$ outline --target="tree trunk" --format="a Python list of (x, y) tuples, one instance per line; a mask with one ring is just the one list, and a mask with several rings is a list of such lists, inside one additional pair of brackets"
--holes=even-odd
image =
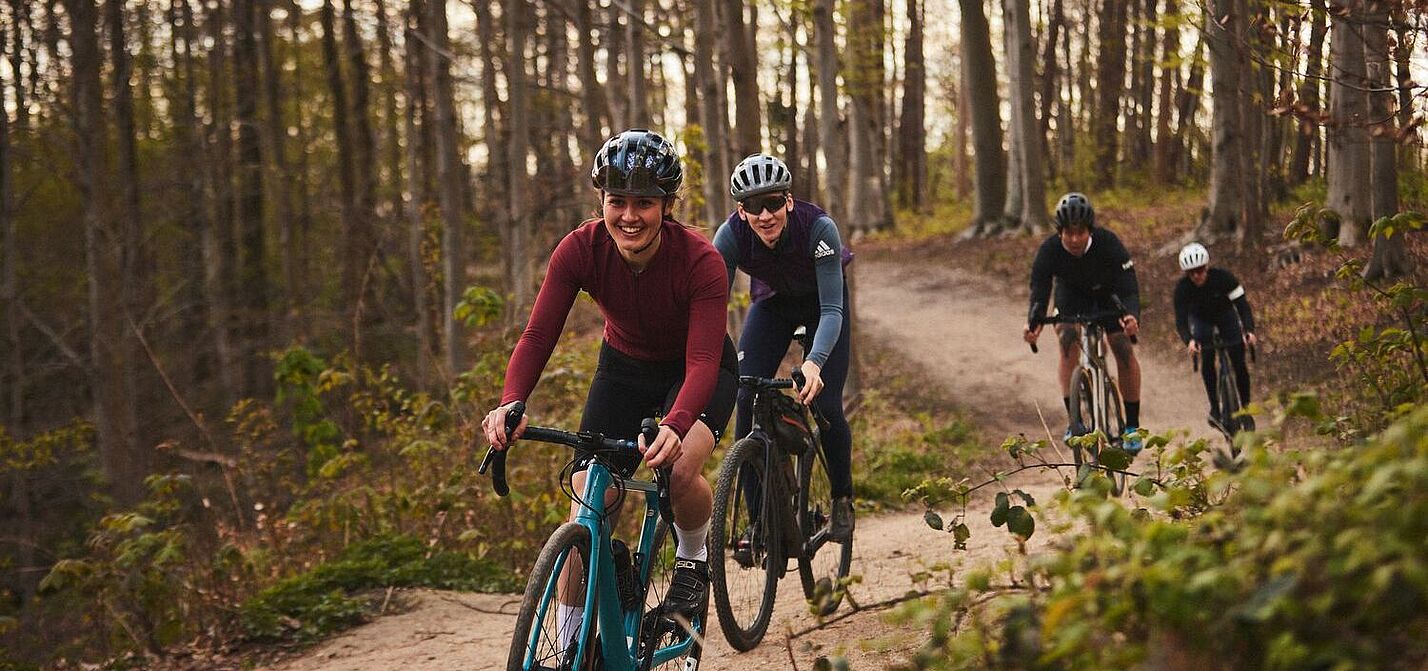
[(385, 168), (385, 181), (380, 182), (380, 191), (385, 205), (384, 210), (394, 217), (400, 211), (402, 202), (401, 193), (403, 189), (402, 170), (403, 155), (400, 141), (397, 93), (400, 87), (393, 52), (394, 47), (389, 27), (389, 18), (386, 0), (376, 0), (376, 32), (382, 90), (382, 110), (383, 130), (381, 142), (384, 156), (382, 163)]
[[(590, 0), (579, 0), (576, 4), (575, 22), (578, 35), (577, 46), (577, 55), (583, 109), (585, 116), (582, 132), (583, 165), (590, 165), (601, 141), (607, 137), (604, 119), (609, 118), (609, 109), (595, 70), (595, 43), (592, 37), (593, 32)], [(704, 38), (712, 40), (713, 36), (709, 35)], [(713, 0), (700, 0), (705, 3)]]
[[(526, 166), (530, 143), (528, 119), (530, 111), (526, 66), (526, 47), (528, 27), (525, 23), (524, 0), (508, 0), (505, 7), (508, 56), (506, 74), (509, 92), (508, 114), (510, 135), (506, 145), (509, 180), (507, 187), (507, 225), (504, 238), (507, 289), (512, 299), (507, 315), (513, 324), (532, 302), (532, 254), (526, 199), (528, 175)], [(636, 92), (632, 86), (632, 110), (638, 111), (643, 103), (633, 96)], [(635, 60), (633, 50), (630, 71), (637, 71), (642, 58)]]
[(363, 358), (362, 324), (368, 319), (366, 297), (372, 293), (368, 289), (378, 252), (376, 211), (376, 159), (374, 134), (370, 113), (371, 75), (356, 22), (353, 0), (344, 0), (343, 23), (343, 41), (352, 93), (347, 114), (352, 145), (349, 156), (353, 162), (354, 234), (349, 240), (356, 283), (351, 289), (348, 317), (354, 352), (359, 361)]
[(1195, 119), (1200, 100), (1203, 95), (1203, 86), (1206, 61), (1204, 55), (1206, 40), (1203, 31), (1191, 55), (1192, 61), (1190, 72), (1184, 84), (1176, 94), (1176, 105), (1177, 123), (1175, 132), (1171, 141), (1168, 163), (1170, 170), (1184, 174), (1183, 166), (1189, 153), (1188, 143), (1190, 130), (1195, 127)]
[[(29, 125), (29, 112), (24, 78), (22, 72), (24, 45), (22, 30), (26, 27), (30, 28), (33, 37), (34, 31), (30, 13), (30, 3), (26, 0), (10, 0), (11, 12), (12, 43), (10, 49), (10, 73), (13, 79), (12, 86), (16, 118), (15, 126), (18, 131), (23, 132), (27, 130)], [(33, 75), (38, 69), (38, 62), (33, 56), (30, 60), (30, 70)], [(3, 45), (3, 34), (0, 34), (0, 45)]]
[(263, 127), (265, 144), (270, 159), (269, 188), (273, 193), (274, 216), (278, 228), (281, 275), (283, 279), (286, 312), (281, 320), (284, 340), (292, 340), (298, 331), (293, 323), (300, 306), (294, 301), (297, 284), (297, 267), (292, 249), (296, 243), (294, 236), (289, 167), (285, 153), (287, 125), (284, 121), (281, 94), (283, 88), (282, 65), (285, 61), (276, 38), (271, 13), (274, 0), (263, 0), (263, 8), (259, 18), (262, 43), (258, 53), (264, 81), (264, 99), (267, 119)]
[(629, 112), (627, 116), (628, 124), (632, 126), (648, 128), (652, 127), (647, 97), (646, 84), (647, 79), (644, 34), (645, 30), (643, 20), (644, 15), (643, 0), (627, 0), (630, 13), (626, 20), (627, 42), (626, 78), (628, 83)]
[[(1130, 158), (1130, 162), (1138, 172), (1151, 164), (1154, 91), (1155, 87), (1155, 29), (1158, 18), (1158, 0), (1144, 0), (1143, 13), (1137, 28), (1140, 39), (1135, 65), (1138, 76), (1137, 84), (1134, 88), (1135, 104), (1138, 111)], [(1172, 4), (1177, 0), (1169, 0), (1166, 4)]]
[(188, 0), (171, 0), (169, 10), (171, 59), (176, 70), (168, 99), (174, 107), (174, 173), (182, 185), (173, 227), (182, 232), (177, 243), (181, 270), (189, 280), (182, 285), (179, 296), (178, 331), (197, 335), (198, 344), (191, 353), (188, 382), (192, 384), (203, 384), (213, 372), (209, 306), (206, 300), (205, 283), (204, 242), (211, 237), (209, 220), (205, 210), (205, 178), (200, 159), (206, 152), (201, 136), (196, 93), (197, 82), (192, 51), (195, 34), (194, 16)]
[(881, 135), (878, 111), (879, 99), (884, 86), (883, 78), (881, 41), (873, 38), (881, 33), (879, 21), (873, 7), (866, 3), (848, 4), (848, 60), (845, 76), (850, 102), (848, 121), (849, 155), (849, 187), (846, 214), (846, 226), (849, 231), (867, 231), (880, 229), (891, 225), (884, 215), (886, 204), (881, 178), (882, 166), (877, 140)]
[(464, 265), (465, 259), (462, 201), (465, 171), (458, 153), (460, 142), (458, 137), (451, 65), (448, 55), (450, 51), (445, 0), (427, 0), (429, 15), (429, 38), (434, 47), (427, 50), (428, 70), (432, 73), (436, 127), (434, 137), (436, 146), (438, 197), (443, 227), (442, 252), (443, 292), (442, 313), (446, 374), (455, 376), (465, 370), (465, 346), (453, 313), (465, 287)]
[[(1412, 49), (1407, 47), (1416, 37), (1408, 23), (1393, 19), (1393, 27), (1396, 37), (1396, 46), (1393, 50), (1398, 97), (1397, 121), (1400, 129), (1406, 129), (1407, 135), (1399, 140), (1406, 146), (1418, 146), (1418, 134), (1413, 124), (1415, 109), (1414, 101), (1416, 93), (1412, 78)], [(1400, 162), (1405, 163), (1405, 167), (1412, 167), (1404, 160), (1411, 155), (1408, 151), (1400, 152)]]
[(1313, 150), (1320, 131), (1320, 98), (1323, 45), (1326, 32), (1327, 11), (1323, 0), (1311, 0), (1311, 38), (1305, 54), (1304, 76), (1299, 88), (1295, 113), (1298, 131), (1287, 175), (1287, 181), (1290, 186), (1296, 186), (1305, 182), (1309, 178)]
[(734, 154), (739, 157), (762, 151), (760, 98), (757, 80), (758, 62), (755, 42), (744, 19), (744, 2), (740, 0), (725, 0), (722, 6), (725, 29), (721, 42), (726, 45), (725, 56), (734, 86), (735, 118)]
[(93, 0), (64, 0), (71, 29), (68, 41), (72, 56), (71, 102), (75, 135), (75, 171), (83, 214), (88, 282), (90, 376), (94, 402), (95, 436), (110, 492), (121, 505), (133, 505), (142, 499), (146, 461), (137, 446), (132, 416), (125, 408), (127, 394), (126, 373), (130, 364), (126, 359), (129, 327), (123, 289), (123, 238), (108, 212), (111, 196), (103, 112), (102, 67), (98, 30), (98, 8)]
[(961, 11), (961, 33), (963, 52), (962, 82), (967, 94), (972, 131), (975, 172), (975, 207), (972, 234), (981, 235), (995, 232), (1002, 227), (1001, 215), (1006, 198), (1006, 160), (1002, 150), (1002, 133), (994, 58), (990, 38), (990, 31), (982, 0), (957, 0)]
[[(1064, 0), (1053, 0), (1048, 19), (1047, 38), (1043, 45), (1041, 60), (1042, 64), (1042, 73), (1040, 81), (1039, 120), (1039, 127), (1037, 135), (1048, 176), (1054, 179), (1056, 175), (1056, 161), (1052, 159), (1051, 145), (1049, 139), (1053, 105), (1060, 99), (1060, 89), (1058, 85), (1060, 78), (1056, 52), (1058, 40), (1065, 24)], [(1067, 133), (1066, 125), (1071, 122), (1067, 117), (1058, 118), (1057, 131), (1060, 135)]]
[(1364, 57), (1365, 49), (1361, 29), (1364, 13), (1360, 4), (1354, 0), (1347, 6), (1334, 2), (1329, 5), (1332, 23), (1330, 55), (1331, 72), (1335, 73), (1330, 84), (1330, 103), (1331, 115), (1328, 131), (1328, 182), (1327, 207), (1339, 215), (1337, 222), (1326, 220), (1323, 224), (1324, 234), (1337, 237), (1341, 246), (1354, 247), (1360, 242), (1370, 215), (1370, 154), (1366, 126), (1368, 101), (1364, 91), (1366, 82)]
[(726, 120), (727, 101), (721, 97), (722, 91), (717, 85), (713, 59), (716, 50), (717, 18), (714, 0), (696, 0), (696, 11), (694, 78), (699, 91), (700, 105), (700, 121), (705, 132), (706, 146), (703, 163), (706, 206), (705, 217), (711, 223), (720, 222), (728, 209), (728, 181), (732, 167), (727, 162), (727, 144), (728, 130)]
[(415, 36), (427, 36), (424, 0), (411, 0), (403, 20), (408, 36), (404, 41), (404, 84), (405, 106), (404, 121), (406, 141), (404, 149), (406, 161), (404, 211), (408, 225), (407, 264), (413, 291), (413, 308), (416, 318), (416, 342), (417, 358), (415, 378), (419, 389), (428, 389), (434, 356), (433, 330), (425, 245), (427, 228), (425, 214), (430, 197), (425, 157), (427, 150), (423, 129), (429, 130), (432, 121), (427, 104), (428, 72), (424, 55), (425, 43)]
[[(1398, 165), (1394, 107), (1396, 101), (1391, 85), (1388, 33), (1390, 26), (1390, 13), (1384, 2), (1371, 0), (1367, 3), (1363, 28), (1366, 70), (1373, 92), (1369, 94), (1370, 146), (1371, 220), (1376, 221), (1397, 214), (1399, 208), (1397, 182)], [(1372, 240), (1372, 257), (1364, 272), (1365, 279), (1373, 280), (1402, 275), (1409, 271), (1403, 233), (1397, 232), (1391, 236), (1375, 235)]]
[[(313, 221), (309, 180), (308, 136), (302, 106), (294, 106), (292, 123), (295, 130), (297, 164), (296, 169), (297, 227), (292, 233), (293, 249), (283, 249), (283, 254), (290, 257), (290, 264), (294, 270), (290, 292), (290, 304), (295, 312), (293, 319), (295, 332), (298, 337), (305, 336), (309, 331), (307, 311), (301, 308), (306, 304), (309, 293), (308, 260), (306, 249)], [(303, 49), (293, 48), (292, 98), (303, 101), (305, 73)], [(288, 3), (288, 29), (290, 44), (301, 45), (301, 30), (303, 23), (303, 9), (295, 0)]]
[(926, 73), (923, 50), (923, 3), (918, 0), (907, 0), (907, 11), (910, 25), (904, 51), (904, 60), (906, 64), (904, 90), (898, 124), (898, 150), (895, 155), (897, 168), (894, 179), (898, 202), (903, 207), (920, 211), (926, 207), (926, 154), (925, 107)]
[(827, 170), (825, 206), (835, 210), (845, 206), (847, 194), (847, 150), (846, 137), (841, 130), (842, 122), (839, 107), (839, 93), (837, 84), (840, 68), (837, 52), (834, 16), (834, 0), (816, 0), (814, 7), (814, 28), (818, 46), (818, 77), (820, 134)]
[(1156, 182), (1169, 183), (1175, 180), (1174, 165), (1173, 117), (1175, 109), (1173, 94), (1175, 78), (1173, 74), (1179, 71), (1180, 47), (1179, 0), (1167, 0), (1165, 12), (1165, 24), (1161, 57), (1161, 62), (1167, 64), (1161, 75), (1159, 83), (1159, 112), (1156, 122), (1156, 136), (1154, 148), (1154, 174)]
[(1239, 92), (1242, 74), (1236, 52), (1237, 24), (1245, 19), (1238, 0), (1213, 0), (1207, 8), (1206, 40), (1209, 44), (1213, 111), (1213, 147), (1209, 199), (1197, 236), (1202, 240), (1213, 241), (1232, 235), (1242, 227), (1245, 200), (1243, 178), (1245, 141), (1241, 123), (1242, 106)]
[(219, 398), (223, 405), (230, 405), (241, 392), (233, 336), (236, 293), (235, 267), (236, 253), (233, 234), (235, 207), (232, 183), (232, 111), (228, 96), (228, 48), (222, 3), (214, 2), (207, 7), (208, 40), (213, 44), (208, 55), (209, 150), (203, 153), (208, 157), (206, 175), (213, 198), (213, 211), (203, 239), (205, 276), (205, 287), (215, 341), (220, 385)]
[[(365, 265), (363, 227), (357, 207), (356, 165), (351, 125), (348, 119), (349, 109), (340, 56), (337, 43), (333, 0), (323, 0), (320, 15), (322, 34), (321, 40), (331, 105), (340, 189), (341, 245), (341, 310), (346, 324), (351, 325), (357, 313)], [(358, 334), (354, 332), (351, 337), (357, 338)]]
[(260, 353), (266, 349), (267, 299), (263, 220), (265, 199), (263, 176), (264, 167), (259, 130), (262, 126), (258, 117), (259, 70), (257, 38), (259, 17), (257, 0), (238, 0), (233, 4), (235, 39), (234, 46), (235, 118), (238, 128), (237, 182), (238, 186), (236, 233), (238, 240), (237, 274), (239, 311), (238, 317), (241, 394), (245, 396), (260, 391), (263, 376), (259, 373)]
[(1114, 184), (1117, 172), (1119, 139), (1118, 118), (1125, 86), (1127, 12), (1129, 0), (1103, 0), (1099, 34), (1100, 52), (1097, 73), (1097, 99), (1093, 127), (1097, 171), (1094, 182), (1099, 188), (1108, 188)]
[(1034, 92), (1035, 44), (1031, 33), (1029, 0), (1005, 0), (1009, 70), (1012, 74), (1011, 99), (1012, 126), (1016, 127), (1018, 136), (1016, 164), (1020, 172), (1019, 185), (1022, 191), (1021, 204), (1017, 217), (1024, 229), (1033, 232), (1044, 230), (1048, 221), (1043, 164), (1041, 127), (1036, 118)]

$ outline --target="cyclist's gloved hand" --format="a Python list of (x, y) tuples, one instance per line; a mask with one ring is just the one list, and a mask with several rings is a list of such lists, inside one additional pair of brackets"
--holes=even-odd
[(1129, 337), (1135, 337), (1138, 333), (1139, 326), (1137, 318), (1133, 315), (1128, 314), (1120, 317), (1120, 323), (1125, 333)]
[(1025, 326), (1023, 334), (1024, 341), (1030, 344), (1035, 344), (1044, 325), (1039, 324), (1033, 327), (1029, 325)]
[(810, 360), (805, 360), (800, 369), (805, 379), (805, 383), (802, 388), (798, 390), (798, 400), (805, 405), (810, 404), (824, 388), (824, 384), (821, 379), (821, 367), (816, 363)]
[(671, 465), (677, 460), (682, 451), (682, 441), (674, 430), (664, 425), (660, 425), (658, 434), (653, 444), (647, 445), (642, 434), (637, 442), (647, 464), (652, 468)]
[(1191, 354), (1199, 354), (1202, 348), (1200, 344), (1197, 340), (1191, 339), (1187, 344), (1187, 351)]
[[(503, 451), (508, 445), (505, 429), (505, 421), (508, 413), (516, 401), (492, 409), (482, 420), (482, 428), (488, 442), (498, 451)], [(512, 433), (511, 439), (520, 438), (528, 424), (527, 416), (522, 416), (519, 424)]]

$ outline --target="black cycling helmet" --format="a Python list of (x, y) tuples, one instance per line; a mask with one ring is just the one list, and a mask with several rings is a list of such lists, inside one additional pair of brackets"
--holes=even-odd
[(1074, 226), (1083, 226), (1089, 229), (1094, 228), (1095, 220), (1094, 210), (1089, 200), (1084, 194), (1077, 192), (1071, 192), (1062, 196), (1057, 205), (1054, 213), (1055, 227), (1059, 231), (1069, 225)]
[(657, 133), (644, 129), (630, 129), (616, 135), (607, 140), (596, 155), (591, 173), (592, 182), (596, 188), (612, 194), (631, 196), (670, 197), (675, 195), (682, 182), (683, 173), (679, 155), (671, 143)]

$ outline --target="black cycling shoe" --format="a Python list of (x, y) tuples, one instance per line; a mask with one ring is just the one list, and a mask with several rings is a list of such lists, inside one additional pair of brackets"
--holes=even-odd
[(851, 542), (855, 524), (853, 504), (851, 497), (839, 497), (834, 499), (833, 503), (830, 527), (828, 535), (829, 539), (835, 542), (845, 544)]
[(707, 599), (709, 580), (707, 560), (693, 560), (676, 557), (671, 585), (660, 606), (660, 610), (667, 616), (677, 614), (690, 618), (703, 613)]

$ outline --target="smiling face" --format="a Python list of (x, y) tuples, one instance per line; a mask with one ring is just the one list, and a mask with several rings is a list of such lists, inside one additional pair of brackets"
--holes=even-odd
[(789, 208), (792, 204), (792, 197), (785, 192), (750, 197), (738, 203), (739, 216), (747, 222), (762, 242), (771, 249), (775, 246), (787, 224)]
[(1067, 225), (1060, 230), (1059, 235), (1063, 248), (1074, 257), (1082, 257), (1087, 250), (1091, 236), (1091, 231), (1087, 226)]
[(667, 199), (650, 196), (634, 196), (606, 193), (603, 197), (603, 218), (605, 227), (623, 258), (631, 262), (640, 262), (648, 259), (656, 249), (661, 225), (668, 208)]

